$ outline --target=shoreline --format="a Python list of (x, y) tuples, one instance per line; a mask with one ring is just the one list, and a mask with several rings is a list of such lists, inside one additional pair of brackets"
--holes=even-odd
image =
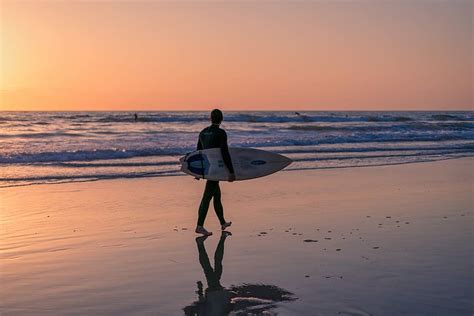
[[(176, 174), (154, 175), (132, 176), (115, 176), (108, 178), (89, 179), (81, 180), (75, 180), (60, 182), (49, 182), (51, 183), (43, 182), (23, 184), (0, 185), (0, 190), (12, 188), (33, 186), (42, 185), (57, 185), (75, 183), (81, 183), (116, 180), (126, 180), (154, 178), (180, 177), (185, 176), (190, 176), (176, 169)], [(333, 167), (329, 166), (325, 167), (312, 167), (306, 168), (284, 169), (277, 172), (295, 172), (302, 171), (340, 169), (363, 168), (406, 165), (409, 164), (417, 164), (438, 162), (447, 160), (466, 159), (473, 158), (474, 155), (464, 155), (466, 156), (445, 157), (437, 159), (418, 161), (413, 161), (394, 163), (358, 165), (350, 166), (337, 166)]]

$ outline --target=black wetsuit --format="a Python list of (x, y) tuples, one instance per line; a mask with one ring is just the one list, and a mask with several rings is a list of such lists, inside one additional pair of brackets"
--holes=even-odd
[[(213, 148), (221, 148), (221, 150), (224, 162), (230, 173), (234, 173), (234, 171), (227, 143), (227, 133), (217, 125), (213, 124), (200, 132), (197, 146), (197, 150)], [(211, 198), (213, 199), (214, 207), (216, 213), (222, 226), (225, 222), (221, 200), (221, 193), (218, 181), (214, 181), (208, 180), (205, 189), (199, 209), (198, 226), (203, 226), (208, 210)]]

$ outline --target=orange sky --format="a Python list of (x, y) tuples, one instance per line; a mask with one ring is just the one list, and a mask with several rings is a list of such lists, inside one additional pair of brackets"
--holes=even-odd
[(227, 110), (281, 109), (336, 110), (386, 110), (445, 109), (450, 110), (473, 109), (473, 1), (377, 1), (213, 1), (46, 1), (0, 0), (0, 45), (1, 49), (0, 80), (0, 110), (205, 110), (218, 106)]

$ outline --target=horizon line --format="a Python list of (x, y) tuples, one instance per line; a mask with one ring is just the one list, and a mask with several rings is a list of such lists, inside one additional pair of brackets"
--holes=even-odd
[[(355, 110), (343, 109), (332, 110), (326, 109), (317, 109), (319, 110), (311, 109), (257, 109), (253, 110), (245, 109), (228, 109), (222, 110), (224, 112), (474, 112), (474, 109), (399, 109), (387, 109), (383, 110), (371, 109), (359, 109)], [(0, 110), (0, 112), (206, 112), (211, 110), (209, 109), (179, 109), (175, 110), (169, 109), (129, 109), (119, 110), (115, 109), (105, 110), (107, 109), (95, 110), (88, 109), (80, 110), (44, 110), (40, 109), (36, 110), (31, 110), (21, 109), (19, 110)]]

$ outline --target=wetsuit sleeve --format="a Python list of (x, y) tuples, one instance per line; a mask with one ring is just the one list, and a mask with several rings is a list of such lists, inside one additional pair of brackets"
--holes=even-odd
[(227, 141), (227, 135), (225, 131), (222, 131), (221, 135), (220, 136), (220, 146), (222, 154), (223, 159), (226, 166), (231, 174), (234, 174), (234, 169), (232, 163), (231, 157), (229, 151)]
[(201, 141), (200, 134), (199, 135), (197, 145), (197, 149), (195, 150), (202, 150), (203, 148)]

